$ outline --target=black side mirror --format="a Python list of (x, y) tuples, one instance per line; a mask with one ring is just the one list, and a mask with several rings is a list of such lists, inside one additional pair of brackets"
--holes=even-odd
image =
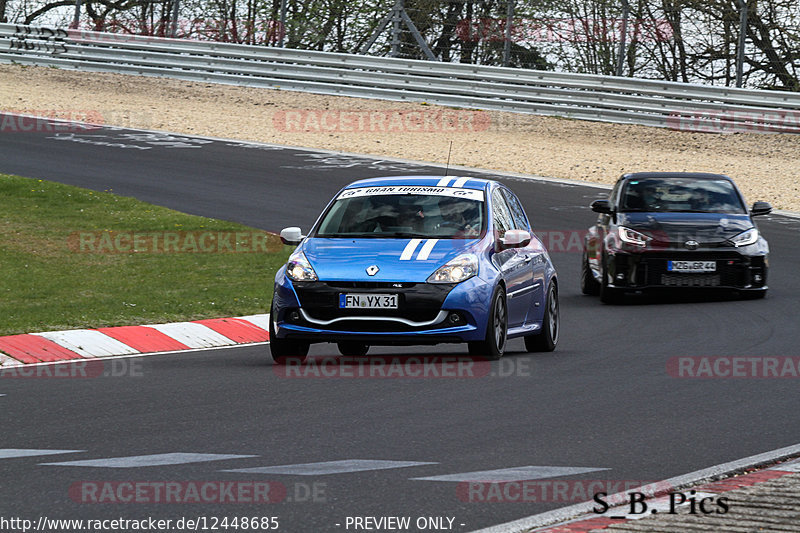
[(770, 203), (761, 201), (758, 201), (753, 204), (751, 211), (751, 216), (755, 216), (764, 215), (771, 213), (772, 207)]
[(609, 201), (607, 200), (602, 199), (596, 200), (590, 205), (592, 211), (599, 213), (607, 214), (611, 214), (613, 210)]

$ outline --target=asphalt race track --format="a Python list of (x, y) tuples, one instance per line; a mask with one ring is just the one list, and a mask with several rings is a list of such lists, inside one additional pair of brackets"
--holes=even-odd
[[(666, 361), (675, 356), (800, 356), (798, 305), (800, 298), (800, 219), (772, 216), (758, 222), (771, 247), (769, 293), (765, 300), (746, 301), (728, 297), (635, 297), (622, 306), (608, 306), (579, 293), (580, 248), (569, 244), (572, 233), (585, 230), (594, 218), (587, 206), (603, 189), (503, 177), (519, 195), (538, 233), (567, 236), (552, 254), (559, 273), (563, 322), (560, 345), (553, 354), (526, 354), (521, 339), (511, 342), (511, 353), (481, 378), (286, 378), (272, 367), (267, 345), (120, 360), (121, 376), (80, 379), (0, 379), (0, 449), (67, 450), (75, 453), (1, 458), (0, 516), (78, 518), (280, 517), (280, 531), (346, 531), (347, 516), (451, 517), (454, 531), (469, 531), (568, 505), (576, 501), (466, 502), (455, 479), (415, 479), (523, 467), (582, 467), (587, 471), (536, 469), (545, 478), (655, 481), (800, 442), (797, 379), (688, 379), (669, 376)], [(194, 214), (231, 220), (274, 231), (293, 224), (307, 230), (335, 191), (353, 179), (383, 175), (442, 173), (439, 169), (389, 161), (112, 129), (71, 132), (0, 133), (0, 171), (118, 193)], [(257, 481), (287, 488), (286, 500), (271, 504), (81, 503), (73, 488), (85, 481)], [(122, 462), (127, 468), (80, 464), (41, 464), (174, 453), (227, 455), (220, 457), (183, 456), (168, 464)], [(371, 353), (465, 355), (465, 347), (442, 345), (432, 348), (375, 348)], [(226, 472), (233, 470), (346, 460), (316, 470), (298, 466), (267, 472)], [(334, 346), (316, 345), (312, 355), (335, 355)]]

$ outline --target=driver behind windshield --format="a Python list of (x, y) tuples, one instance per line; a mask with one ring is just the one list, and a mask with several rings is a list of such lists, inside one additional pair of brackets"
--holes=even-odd
[(442, 220), (439, 227), (446, 230), (448, 234), (469, 237), (477, 236), (480, 232), (480, 215), (478, 203), (471, 202), (455, 201), (451, 199), (443, 199), (439, 204)]

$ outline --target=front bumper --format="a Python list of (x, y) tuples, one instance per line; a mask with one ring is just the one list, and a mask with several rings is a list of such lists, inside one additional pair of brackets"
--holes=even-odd
[[(746, 290), (767, 290), (767, 281), (768, 263), (766, 254), (752, 255), (745, 255), (733, 250), (701, 250), (689, 252), (690, 251), (664, 251), (635, 253), (619, 252), (609, 255), (607, 265), (608, 285), (615, 288), (628, 289), (669, 288), (716, 288)], [(676, 261), (716, 261), (716, 268), (715, 272), (688, 273), (684, 272), (671, 272), (667, 270), (669, 260)]]
[[(350, 282), (338, 281), (292, 282), (283, 275), (276, 284), (273, 309), (276, 337), (316, 342), (356, 341), (371, 344), (402, 345), (478, 341), (485, 337), (486, 317), (491, 293), (488, 284), (476, 277), (459, 284), (441, 284), (394, 282)], [(398, 294), (398, 309), (339, 309), (339, 295), (346, 293), (369, 294)]]

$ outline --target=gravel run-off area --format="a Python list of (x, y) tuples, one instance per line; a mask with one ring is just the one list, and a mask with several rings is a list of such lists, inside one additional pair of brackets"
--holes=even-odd
[[(0, 68), (0, 110), (86, 121), (103, 124), (315, 148), (433, 162), (445, 163), (452, 140), (451, 164), (592, 182), (613, 183), (621, 173), (636, 171), (701, 171), (727, 174), (736, 180), (748, 201), (769, 200), (775, 208), (800, 212), (800, 135), (751, 133), (718, 134), (582, 121), (513, 113), (448, 108), (426, 104), (330, 96), (283, 90), (252, 88), (157, 78), (2, 64)], [(13, 124), (0, 124), (0, 132), (13, 131)]]

